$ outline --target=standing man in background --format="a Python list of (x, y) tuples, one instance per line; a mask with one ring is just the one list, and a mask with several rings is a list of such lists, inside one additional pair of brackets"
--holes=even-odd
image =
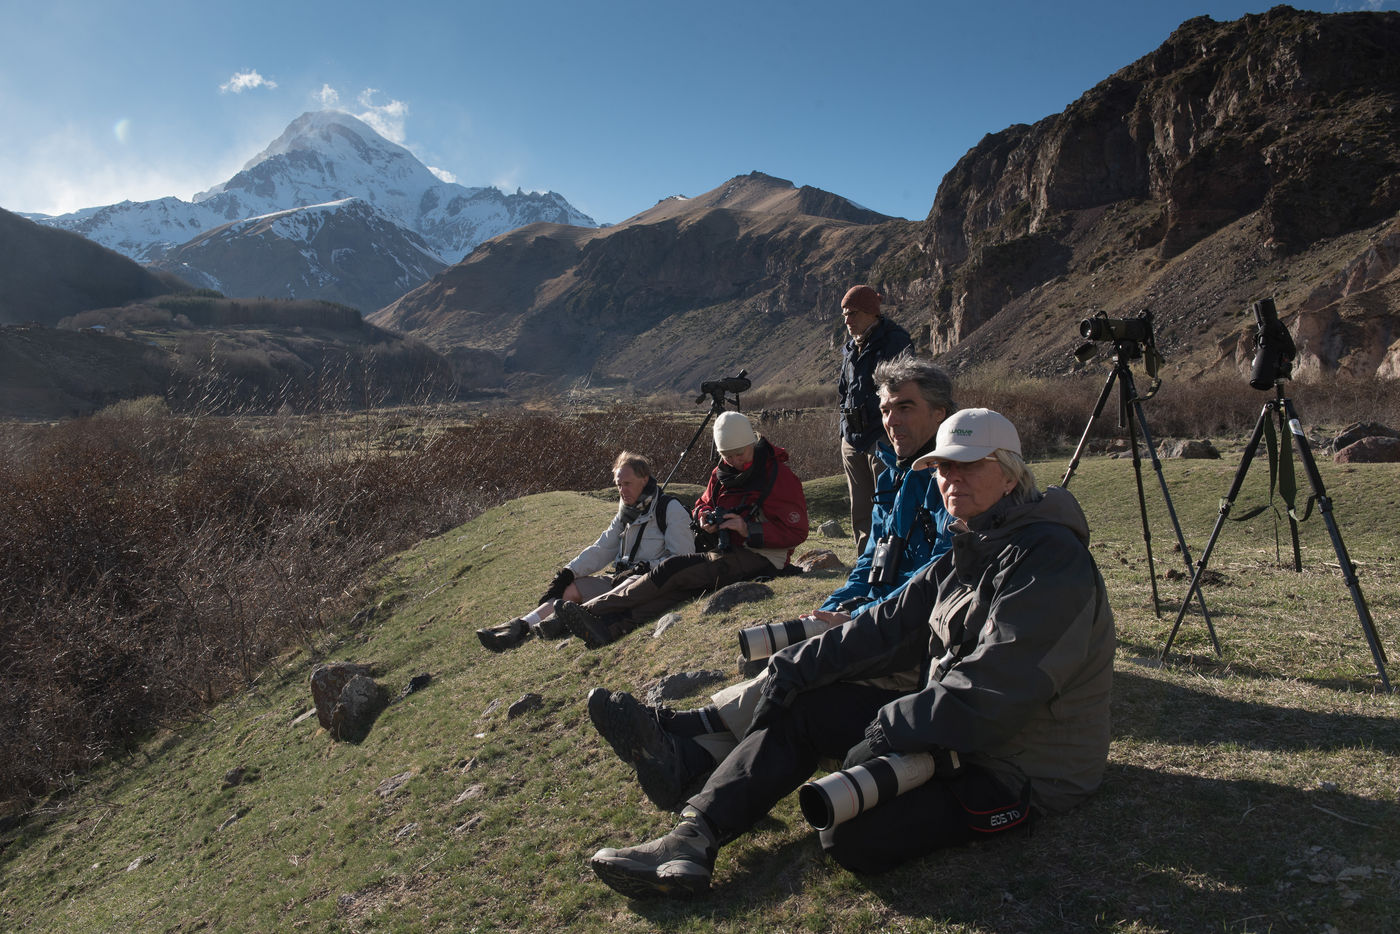
[(875, 478), (881, 467), (871, 461), (876, 443), (884, 438), (879, 399), (874, 377), (875, 368), (880, 362), (892, 359), (911, 347), (911, 340), (906, 330), (883, 316), (881, 310), (882, 295), (867, 285), (857, 285), (848, 290), (841, 303), (843, 318), (849, 337), (843, 348), (843, 358), (839, 382), (841, 450), (850, 503), (850, 513), (857, 555), (863, 554), (870, 530)]

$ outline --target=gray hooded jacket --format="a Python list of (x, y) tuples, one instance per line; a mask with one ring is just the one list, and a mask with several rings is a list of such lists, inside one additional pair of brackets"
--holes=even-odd
[(1096, 789), (1102, 780), (1110, 739), (1109, 701), (1115, 643), (1114, 625), (1103, 580), (1087, 548), (1089, 530), (1081, 508), (1069, 492), (1053, 486), (1035, 501), (1014, 505), (1005, 500), (967, 524), (957, 523), (951, 550), (912, 579), (901, 596), (837, 629), (783, 650), (770, 660), (768, 691), (778, 697), (838, 681), (859, 680), (923, 663), (923, 687), (882, 707), (867, 734), (876, 753), (949, 748), (990, 770), (1012, 792), (1029, 782), (1035, 802), (1048, 811), (1067, 810)]

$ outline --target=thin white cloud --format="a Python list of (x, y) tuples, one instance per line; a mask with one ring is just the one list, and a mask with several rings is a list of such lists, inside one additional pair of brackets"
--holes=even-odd
[(384, 105), (373, 104), (373, 96), (379, 93), (377, 89), (368, 88), (359, 95), (358, 103), (365, 110), (354, 115), (387, 139), (401, 145), (406, 141), (405, 122), (409, 112), (408, 105), (401, 101), (392, 99)]
[(220, 91), (226, 93), (241, 93), (246, 90), (255, 89), (261, 87), (274, 90), (278, 85), (274, 81), (265, 78), (254, 70), (235, 73), (226, 83), (220, 85)]
[[(14, 161), (0, 160), (0, 202), (6, 209), (56, 215), (127, 200), (142, 201), (171, 196), (189, 200), (191, 195), (232, 174), (226, 166), (210, 165), (189, 166), (149, 159), (146, 154), (129, 152), (123, 147), (114, 147), (106, 129), (71, 126), (29, 141)], [(54, 166), (65, 166), (62, 172), (54, 171)]]
[(323, 84), (322, 88), (313, 96), (324, 108), (331, 109), (338, 109), (340, 100), (338, 92), (328, 84)]
[(447, 170), (431, 166), (427, 166), (428, 170), (437, 178), (445, 183), (452, 184), (457, 182), (457, 178), (455, 174)]

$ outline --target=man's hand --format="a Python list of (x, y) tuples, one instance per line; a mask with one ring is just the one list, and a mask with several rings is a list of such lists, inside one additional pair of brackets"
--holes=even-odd
[(851, 614), (840, 611), (826, 611), (818, 609), (813, 611), (811, 615), (822, 622), (833, 628), (843, 624), (851, 619)]
[(847, 753), (842, 765), (842, 769), (849, 769), (875, 758), (891, 752), (891, 748), (878, 719), (872, 721), (864, 731), (864, 739), (850, 748)]

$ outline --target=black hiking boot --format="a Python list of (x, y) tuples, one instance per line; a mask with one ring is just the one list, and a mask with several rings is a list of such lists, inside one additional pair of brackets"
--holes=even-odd
[(513, 648), (530, 638), (533, 633), (530, 626), (521, 618), (515, 618), (503, 625), (475, 630), (482, 645), (490, 651), (498, 653)]
[(543, 640), (554, 640), (566, 638), (570, 633), (558, 614), (558, 609), (563, 600), (555, 600), (553, 604), (553, 613), (532, 627), (536, 635)]
[(664, 728), (664, 718), (671, 712), (666, 708), (655, 708), (643, 704), (626, 692), (609, 693), (605, 688), (595, 688), (588, 696), (587, 705), (590, 718), (599, 733), (622, 760), (634, 766), (643, 792), (661, 810), (677, 810), (700, 787), (716, 765), (712, 756), (692, 738), (671, 733)]
[(660, 896), (682, 898), (703, 894), (709, 889), (717, 848), (716, 837), (697, 810), (687, 808), (676, 828), (664, 836), (636, 847), (600, 849), (590, 860), (591, 867), (600, 880), (622, 894), (635, 898)]
[(556, 614), (563, 624), (572, 634), (581, 638), (586, 646), (591, 649), (597, 649), (614, 641), (629, 630), (625, 627), (621, 616), (617, 614), (598, 616), (579, 604), (568, 601), (560, 601), (556, 606)]

